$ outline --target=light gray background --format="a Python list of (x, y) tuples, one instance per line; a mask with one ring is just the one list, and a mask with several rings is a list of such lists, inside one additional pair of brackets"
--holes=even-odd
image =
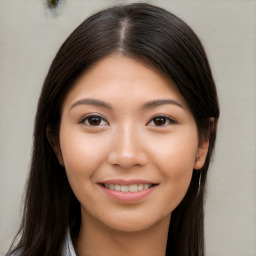
[[(206, 49), (218, 89), (221, 108), (221, 115), (215, 157), (208, 176), (207, 194), (205, 208), (206, 256), (256, 256), (256, 204), (255, 200), (256, 170), (256, 79), (255, 75), (256, 65), (256, 35), (256, 0), (178, 0), (174, 1), (154, 0), (148, 2), (165, 8), (182, 18), (191, 26), (201, 39)], [(43, 81), (52, 60), (60, 45), (76, 26), (80, 24), (87, 16), (104, 7), (117, 3), (123, 3), (128, 1), (100, 0), (62, 0), (62, 4), (56, 13), (52, 14), (46, 7), (44, 0), (0, 0), (0, 254), (4, 253), (8, 247), (19, 225), (21, 214), (21, 204), (30, 158), (32, 141), (33, 123), (38, 98)]]

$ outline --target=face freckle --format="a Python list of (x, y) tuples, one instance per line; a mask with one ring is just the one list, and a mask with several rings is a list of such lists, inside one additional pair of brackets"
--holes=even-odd
[(196, 158), (200, 157), (204, 163), (205, 152), (201, 148), (198, 139), (196, 123), (186, 103), (173, 82), (163, 74), (134, 59), (116, 55), (112, 55), (100, 61), (82, 76), (73, 87), (64, 101), (60, 129), (60, 140), (59, 153), (64, 164), (69, 182), (74, 193), (81, 204), (82, 214), (82, 221), (90, 217), (97, 222), (114, 230), (133, 231), (145, 229), (160, 221), (168, 220), (171, 213), (181, 201), (186, 193), (190, 183)]

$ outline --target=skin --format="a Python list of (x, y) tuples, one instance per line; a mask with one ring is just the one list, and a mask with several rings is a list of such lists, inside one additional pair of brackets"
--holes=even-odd
[[(100, 61), (89, 70), (76, 82), (64, 101), (60, 126), (59, 143), (52, 143), (60, 163), (65, 167), (68, 179), (73, 191), (81, 205), (81, 226), (78, 239), (74, 243), (77, 254), (81, 256), (98, 255), (131, 255), (136, 256), (165, 255), (165, 251), (171, 214), (184, 197), (189, 186), (194, 168), (199, 169), (203, 167), (209, 144), (207, 140), (199, 141), (196, 123), (185, 101), (172, 81), (162, 73), (134, 59), (118, 55), (111, 55)], [(147, 180), (157, 185), (151, 194), (144, 198), (133, 202), (121, 202), (110, 197), (104, 192), (99, 184), (109, 179), (121, 179), (125, 180), (136, 179)], [(167, 99), (177, 102), (155, 105), (145, 109), (145, 104), (158, 99), (163, 100)], [(84, 99), (96, 99), (108, 104), (112, 107), (108, 108), (102, 106), (80, 101)], [(93, 125), (88, 115), (100, 116), (97, 120), (97, 125)], [(166, 116), (159, 121), (156, 116)]]

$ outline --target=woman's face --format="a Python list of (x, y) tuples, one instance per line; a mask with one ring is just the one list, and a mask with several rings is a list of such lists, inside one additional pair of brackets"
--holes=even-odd
[(190, 184), (193, 168), (202, 168), (208, 148), (208, 142), (199, 142), (196, 123), (185, 101), (172, 81), (159, 72), (133, 59), (124, 56), (112, 55), (100, 61), (76, 82), (63, 104), (60, 131), (60, 146), (57, 150), (59, 160), (65, 167), (68, 179), (73, 191), (81, 205), (82, 220), (91, 217), (99, 224), (116, 230), (135, 231), (146, 229), (161, 221), (169, 219), (172, 211), (176, 208), (183, 198)]

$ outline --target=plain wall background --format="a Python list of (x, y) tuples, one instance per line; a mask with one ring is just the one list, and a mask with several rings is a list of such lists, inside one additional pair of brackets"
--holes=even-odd
[[(256, 173), (256, 75), (256, 0), (248, 0), (154, 0), (146, 2), (163, 7), (177, 15), (189, 24), (202, 41), (208, 55), (218, 90), (221, 109), (221, 114), (215, 156), (208, 175), (207, 193), (205, 207), (206, 256), (256, 256), (256, 250)], [(30, 160), (34, 117), (37, 103), (42, 84), (50, 64), (60, 45), (73, 30), (87, 17), (94, 12), (112, 4), (132, 1), (96, 0), (63, 0), (61, 5), (55, 14), (48, 10), (44, 0), (0, 0), (0, 255), (6, 251), (18, 228), (21, 216), (22, 198)]]

